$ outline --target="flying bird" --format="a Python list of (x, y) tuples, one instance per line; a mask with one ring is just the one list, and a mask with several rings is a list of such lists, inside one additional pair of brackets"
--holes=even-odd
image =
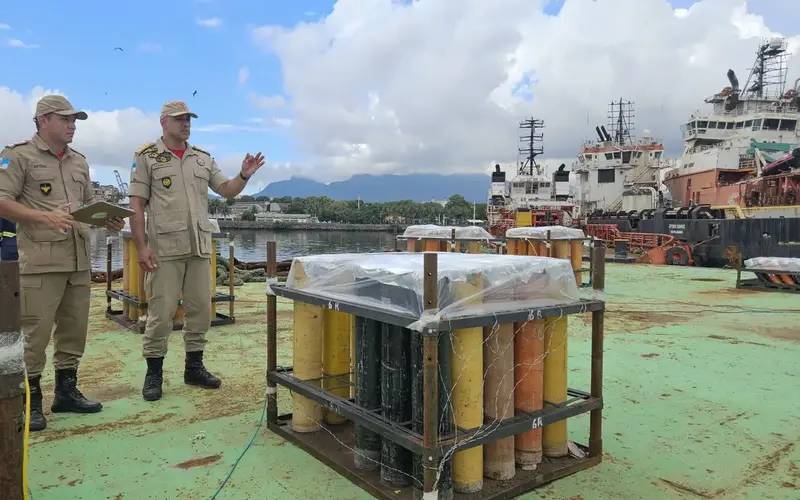
[(194, 90), (194, 92), (192, 94), (193, 98), (194, 97), (197, 95), (198, 91), (196, 90)]
[(114, 50), (117, 51), (123, 52), (125, 50), (121, 47), (114, 47)]

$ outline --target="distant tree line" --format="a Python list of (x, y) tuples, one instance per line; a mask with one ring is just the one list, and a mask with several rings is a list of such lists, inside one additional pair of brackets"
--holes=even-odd
[[(357, 200), (335, 200), (324, 196), (304, 197), (256, 197), (245, 195), (236, 199), (236, 201), (254, 202), (270, 202), (288, 205), (287, 213), (313, 215), (323, 222), (352, 223), (385, 223), (463, 225), (472, 218), (486, 220), (486, 203), (470, 203), (462, 195), (452, 195), (444, 205), (434, 202), (426, 202), (422, 203), (406, 200), (387, 202), (365, 202)], [(209, 203), (209, 212), (213, 214), (229, 215), (233, 200), (211, 199)], [(254, 220), (255, 211), (246, 213), (248, 220)]]

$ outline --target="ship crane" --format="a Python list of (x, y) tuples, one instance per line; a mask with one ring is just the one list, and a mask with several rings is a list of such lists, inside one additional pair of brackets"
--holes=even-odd
[(120, 174), (118, 170), (115, 169), (114, 172), (116, 179), (117, 185), (121, 196), (124, 197), (128, 196), (128, 184), (123, 181)]

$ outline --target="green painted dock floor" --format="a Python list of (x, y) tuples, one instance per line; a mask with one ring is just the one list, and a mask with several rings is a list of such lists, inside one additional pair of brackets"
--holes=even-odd
[[(536, 490), (525, 498), (597, 499), (602, 498), (800, 498), (800, 295), (735, 290), (735, 272), (728, 270), (608, 264), (606, 278), (604, 455), (602, 464)], [(32, 436), (30, 482), (33, 499), (210, 499), (254, 432), (262, 412), (265, 393), (265, 303), (262, 284), (249, 284), (237, 289), (237, 324), (210, 330), (206, 365), (224, 379), (221, 389), (212, 391), (185, 386), (182, 380), (182, 340), (178, 332), (172, 336), (165, 371), (164, 399), (151, 404), (142, 400), (140, 392), (144, 371), (140, 336), (104, 319), (103, 287), (94, 288), (90, 340), (80, 373), (83, 392), (104, 402), (104, 412), (92, 415), (48, 414), (49, 428)], [(304, 452), (268, 431), (264, 424), (218, 499), (369, 498), (366, 493)], [(570, 386), (589, 390), (589, 315), (570, 320)], [(291, 364), (290, 303), (279, 303), (279, 364)], [(586, 443), (589, 417), (570, 420), (571, 438)], [(44, 375), (45, 405), (49, 408), (52, 389), (52, 370)], [(288, 394), (281, 390), (281, 411), (288, 411)]]

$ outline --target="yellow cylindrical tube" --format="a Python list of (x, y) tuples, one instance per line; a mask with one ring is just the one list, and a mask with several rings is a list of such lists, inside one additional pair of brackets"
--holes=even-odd
[[(139, 283), (140, 285), (140, 269), (138, 263), (138, 253), (132, 238), (128, 246), (128, 282), (129, 294), (130, 296), (138, 299), (140, 296)], [(137, 321), (139, 317), (139, 308), (131, 306), (128, 310), (128, 320)]]
[[(567, 396), (567, 317), (546, 319), (545, 332), (544, 385), (544, 400), (556, 404), (565, 403)], [(564, 419), (544, 427), (542, 439), (542, 447), (544, 455), (548, 457), (562, 457), (567, 455), (567, 421)]]
[(212, 243), (210, 255), (210, 281), (212, 302), (211, 305), (211, 316), (212, 320), (216, 318), (216, 302), (213, 301), (213, 299), (216, 295), (217, 267), (217, 253), (216, 242), (212, 238)]
[(572, 240), (570, 243), (570, 259), (577, 284), (579, 287), (582, 283), (582, 274), (580, 270), (582, 268), (583, 258), (583, 240)]
[[(322, 360), (322, 369), (324, 378), (323, 387), (329, 392), (343, 398), (349, 398), (350, 388), (348, 384), (348, 378), (350, 366), (350, 345), (352, 316), (346, 313), (324, 309), (324, 326)], [(325, 410), (325, 422), (331, 424), (339, 424), (344, 423), (346, 419), (330, 410)], [(326, 377), (337, 377), (331, 380)]]
[[(122, 245), (122, 263), (123, 267), (122, 286), (123, 293), (129, 293), (129, 264), (130, 266), (129, 257), (129, 246), (133, 240), (129, 237), (123, 236)], [(129, 318), (129, 307), (128, 303), (123, 301), (122, 309), (123, 313), (123, 318)]]
[[(502, 421), (514, 417), (515, 378), (514, 328), (513, 322), (495, 326), (484, 327), (484, 340), (483, 350), (485, 369), (484, 404), (484, 424), (489, 425), (497, 425)], [(509, 480), (515, 476), (515, 439), (513, 435), (484, 444), (484, 477), (496, 480)]]
[[(483, 327), (457, 329), (453, 333), (453, 351), (451, 373), (454, 387), (452, 397), (454, 422), (457, 427), (468, 429), (483, 425)], [(453, 459), (453, 483), (455, 491), (462, 493), (473, 493), (481, 490), (483, 486), (483, 446), (476, 446), (456, 453)], [(480, 275), (476, 274), (466, 282), (453, 283), (455, 297), (459, 299), (480, 302)]]
[[(321, 307), (294, 301), (293, 358), (293, 375), (302, 380), (319, 379), (322, 375), (322, 337), (324, 326), (324, 315)], [(303, 433), (312, 432), (319, 430), (322, 417), (322, 407), (297, 393), (293, 393), (293, 401), (292, 430)], [(305, 278), (301, 263), (295, 261), (294, 266), (298, 266), (296, 273), (296, 286), (300, 286)]]
[(480, 253), (480, 247), (481, 249), (480, 242), (478, 241), (470, 241), (466, 242), (466, 253), (472, 254), (476, 254)]
[[(546, 354), (544, 362), (544, 400), (553, 403), (562, 403), (566, 401), (567, 395), (567, 317), (547, 319), (545, 330), (545, 348)], [(543, 434), (543, 452), (546, 457), (561, 457), (567, 455), (567, 424), (566, 419), (544, 427)], [(560, 259), (569, 259), (570, 245), (568, 240), (551, 240), (552, 247), (551, 256)]]

